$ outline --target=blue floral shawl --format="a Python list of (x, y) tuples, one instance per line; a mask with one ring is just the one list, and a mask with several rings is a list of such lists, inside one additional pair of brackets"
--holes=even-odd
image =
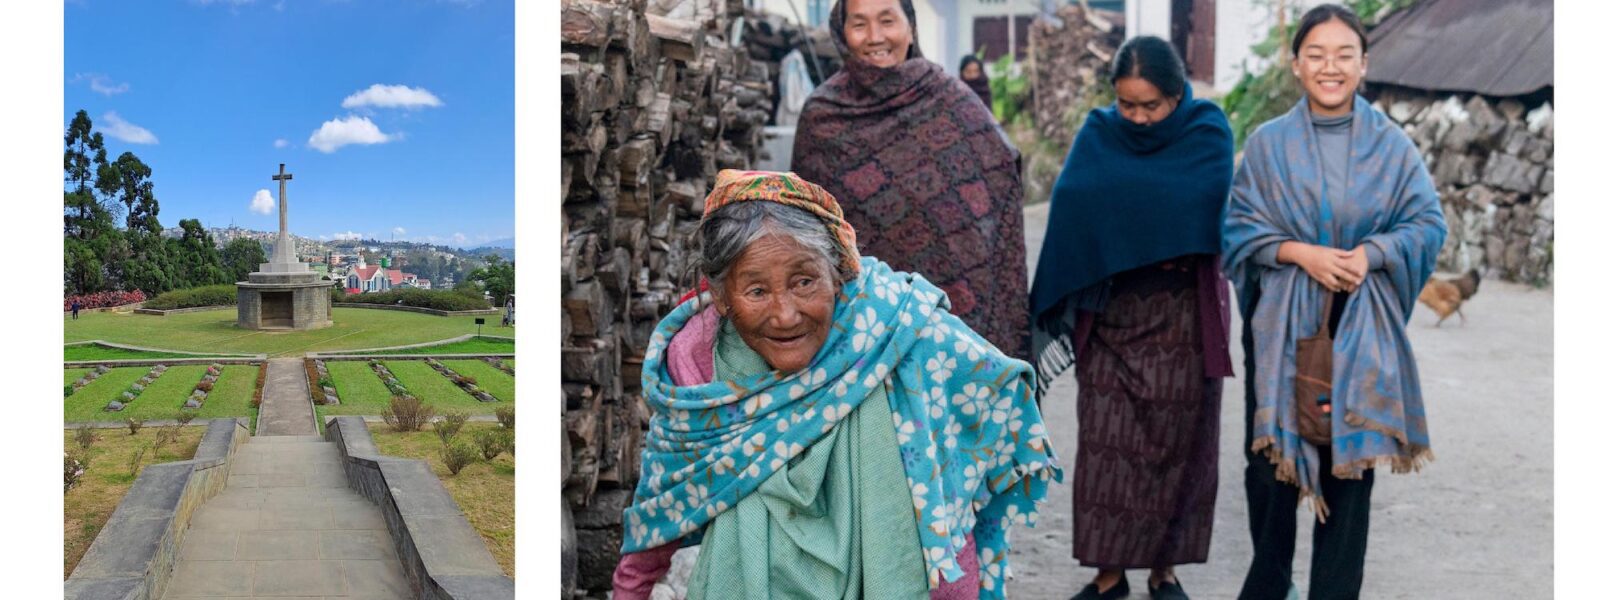
[(1388, 463), (1395, 472), (1408, 472), (1432, 458), (1418, 373), (1405, 330), (1418, 296), (1431, 273), (1447, 232), (1435, 187), (1416, 147), (1389, 119), (1358, 96), (1355, 100), (1345, 201), (1335, 207), (1325, 196), (1320, 153), (1306, 101), (1262, 126), (1248, 138), (1223, 222), (1223, 257), (1254, 338), (1254, 385), (1258, 402), (1251, 433), (1251, 451), (1266, 451), (1278, 468), (1278, 479), (1298, 484), (1320, 518), (1328, 512), (1319, 487), (1319, 457), (1313, 446), (1299, 438), (1294, 407), (1295, 343), (1318, 330), (1326, 291), (1296, 266), (1262, 267), (1252, 258), (1266, 246), (1289, 240), (1347, 249), (1369, 242), (1382, 253), (1382, 263), (1350, 297), (1334, 340), (1332, 473), (1338, 478), (1359, 479), (1365, 469)]
[(648, 346), (641, 383), (653, 413), (642, 459), (642, 474), (632, 506), (625, 510), (623, 552), (650, 549), (680, 538), (695, 544), (710, 520), (755, 491), (774, 469), (800, 453), (849, 415), (878, 385), (886, 389), (912, 496), (930, 587), (963, 576), (955, 560), (971, 531), (978, 546), (984, 599), (1003, 599), (1011, 524), (1034, 524), (1036, 503), (1044, 499), (1048, 483), (1063, 479), (1035, 402), (1034, 373), (1028, 363), (1008, 357), (949, 314), (946, 294), (919, 275), (897, 272), (873, 258), (863, 257), (861, 275), (843, 285), (833, 315), (833, 330), (808, 369), (782, 377), (775, 371), (742, 379), (679, 387), (670, 379), (665, 356), (671, 339), (698, 311), (710, 306), (708, 294), (682, 304), (660, 322)]

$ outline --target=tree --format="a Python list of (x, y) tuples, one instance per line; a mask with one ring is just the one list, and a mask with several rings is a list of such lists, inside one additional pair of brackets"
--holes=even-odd
[(228, 274), (212, 239), (198, 219), (183, 219), (178, 223), (183, 232), (179, 238), (166, 240), (169, 250), (169, 263), (178, 268), (172, 274), (172, 283), (175, 288), (187, 288), (228, 282)]
[(258, 240), (240, 237), (231, 241), (222, 249), (221, 254), (222, 267), (229, 281), (234, 282), (243, 281), (248, 278), (248, 274), (257, 270), (260, 264), (267, 262), (267, 257), (264, 249)]
[(90, 293), (110, 288), (116, 283), (109, 273), (111, 264), (126, 245), (114, 223), (114, 217), (95, 195), (100, 176), (108, 169), (103, 136), (92, 131), (92, 122), (85, 111), (79, 110), (69, 125), (64, 138), (64, 254), (64, 292), (70, 294)]
[(493, 298), (496, 305), (504, 305), (505, 300), (514, 293), (515, 283), (514, 262), (504, 261), (497, 255), (488, 255), (485, 266), (475, 269), (468, 275), (467, 280), (479, 283)]

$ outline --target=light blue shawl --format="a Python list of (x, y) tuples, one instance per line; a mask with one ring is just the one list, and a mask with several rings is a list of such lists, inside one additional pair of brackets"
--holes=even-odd
[(1011, 524), (1034, 524), (1036, 502), (1044, 499), (1048, 483), (1063, 479), (1035, 402), (1034, 373), (1028, 363), (1008, 357), (949, 314), (944, 292), (918, 275), (896, 272), (872, 257), (863, 257), (861, 275), (843, 285), (833, 313), (833, 330), (807, 369), (782, 377), (775, 370), (735, 380), (680, 387), (674, 384), (667, 369), (666, 349), (672, 337), (709, 301), (709, 294), (682, 304), (661, 321), (652, 337), (642, 369), (642, 387), (653, 413), (642, 459), (642, 474), (632, 506), (625, 510), (623, 553), (652, 548), (682, 537), (693, 544), (709, 521), (753, 492), (779, 467), (820, 439), (881, 385), (887, 392), (910, 491), (930, 587), (963, 576), (956, 560), (970, 530), (974, 534), (982, 579), (981, 599), (1003, 599)]
[(1382, 253), (1382, 261), (1350, 297), (1334, 341), (1332, 473), (1339, 478), (1359, 478), (1365, 469), (1388, 463), (1395, 472), (1407, 472), (1432, 458), (1418, 373), (1405, 330), (1417, 298), (1432, 271), (1447, 231), (1435, 188), (1417, 149), (1398, 127), (1358, 96), (1355, 101), (1345, 199), (1336, 207), (1326, 197), (1320, 152), (1305, 98), (1285, 114), (1261, 126), (1247, 139), (1244, 157), (1237, 170), (1223, 224), (1223, 248), (1226, 271), (1234, 283), (1254, 338), (1254, 385), (1258, 402), (1251, 433), (1251, 451), (1266, 451), (1278, 468), (1278, 479), (1300, 485), (1303, 496), (1311, 496), (1319, 519), (1328, 512), (1318, 484), (1319, 462), (1315, 447), (1299, 438), (1294, 409), (1295, 342), (1317, 331), (1326, 291), (1295, 265), (1264, 267), (1253, 258), (1265, 248), (1290, 240), (1351, 250), (1366, 242)]

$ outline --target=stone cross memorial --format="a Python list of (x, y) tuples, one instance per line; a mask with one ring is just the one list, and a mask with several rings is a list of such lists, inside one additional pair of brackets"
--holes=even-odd
[(271, 176), (278, 183), (279, 233), (270, 262), (261, 264), (259, 270), (248, 275), (248, 281), (238, 282), (238, 325), (245, 328), (294, 330), (315, 329), (331, 325), (331, 289), (336, 283), (323, 277), (298, 260), (287, 225), (286, 183), (293, 178), (280, 162), (278, 174)]

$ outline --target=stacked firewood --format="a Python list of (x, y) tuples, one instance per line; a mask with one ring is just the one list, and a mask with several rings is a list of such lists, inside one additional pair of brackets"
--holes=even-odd
[(769, 72), (774, 92), (771, 99), (774, 106), (779, 102), (781, 91), (778, 85), (780, 74), (780, 64), (792, 51), (798, 51), (807, 65), (813, 85), (819, 85), (842, 67), (842, 60), (827, 27), (806, 28), (781, 15), (768, 13), (755, 9), (746, 9), (742, 38), (752, 60), (764, 63)]
[(603, 596), (620, 553), (621, 515), (639, 478), (641, 445), (649, 414), (640, 392), (640, 371), (649, 338), (657, 323), (698, 279), (689, 259), (704, 199), (720, 168), (751, 169), (760, 150), (761, 132), (771, 109), (769, 72), (765, 64), (751, 61), (745, 49), (730, 46), (731, 28), (744, 9), (742, 0), (562, 0), (561, 32), (563, 266), (562, 284), (562, 466), (564, 531), (563, 574), (563, 597)]
[(1058, 23), (1052, 24), (1049, 19), (1036, 19), (1030, 27), (1029, 36), (1033, 68), (1030, 78), (1034, 92), (1033, 102), (1034, 122), (1039, 124), (1042, 135), (1064, 147), (1069, 146), (1082, 119), (1069, 119), (1068, 114), (1085, 112), (1081, 102), (1087, 96), (1094, 96), (1097, 86), (1105, 86), (1109, 75), (1111, 62), (1125, 35), (1121, 13), (1089, 8), (1079, 3), (1068, 3), (1057, 10)]

